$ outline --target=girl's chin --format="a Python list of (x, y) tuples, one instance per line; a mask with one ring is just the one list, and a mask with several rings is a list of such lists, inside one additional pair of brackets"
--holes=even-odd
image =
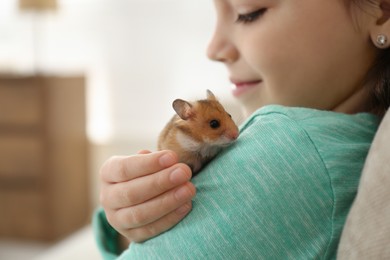
[(244, 116), (247, 117), (249, 116), (257, 110), (266, 105), (267, 104), (264, 104), (258, 96), (254, 95), (250, 96), (252, 97), (245, 97), (247, 98), (242, 97), (238, 98), (238, 100), (242, 107)]

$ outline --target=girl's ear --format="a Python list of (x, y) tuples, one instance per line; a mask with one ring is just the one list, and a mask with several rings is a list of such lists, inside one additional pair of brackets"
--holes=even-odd
[(378, 9), (379, 7), (378, 14), (379, 14), (376, 21), (376, 24), (372, 27), (371, 32), (371, 39), (375, 46), (380, 49), (385, 49), (390, 47), (390, 0), (379, 0), (378, 3)]

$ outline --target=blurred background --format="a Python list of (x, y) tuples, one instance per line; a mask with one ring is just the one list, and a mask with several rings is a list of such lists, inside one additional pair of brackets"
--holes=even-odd
[(1, 0), (0, 5), (0, 259), (100, 259), (93, 238), (90, 226), (91, 213), (98, 205), (98, 171), (103, 162), (111, 156), (132, 154), (141, 149), (155, 150), (158, 134), (173, 114), (171, 103), (175, 98), (196, 99), (205, 97), (206, 89), (212, 90), (232, 114), (236, 121), (241, 121), (237, 106), (230, 96), (228, 77), (222, 65), (209, 61), (206, 56), (206, 47), (213, 31), (214, 21), (214, 12), (211, 0), (182, 1), (176, 0)]

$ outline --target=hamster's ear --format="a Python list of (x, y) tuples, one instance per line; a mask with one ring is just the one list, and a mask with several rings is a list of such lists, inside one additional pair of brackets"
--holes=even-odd
[(216, 98), (214, 94), (208, 89), (207, 90), (207, 99), (210, 100), (216, 100)]
[(377, 5), (378, 10), (378, 14), (376, 22), (376, 24), (371, 28), (370, 33), (371, 39), (375, 46), (380, 49), (385, 49), (390, 47), (390, 0), (378, 0), (378, 7)]
[(181, 119), (186, 120), (193, 116), (194, 115), (193, 106), (188, 102), (184, 100), (180, 99), (176, 99), (172, 104), (172, 106)]

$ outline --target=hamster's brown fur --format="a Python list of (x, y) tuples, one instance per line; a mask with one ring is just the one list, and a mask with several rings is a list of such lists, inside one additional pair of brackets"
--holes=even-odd
[(220, 151), (224, 147), (230, 144), (238, 138), (239, 131), (237, 126), (211, 91), (207, 89), (207, 99), (199, 100), (194, 102), (190, 102), (180, 99), (176, 99), (172, 105), (176, 113), (161, 132), (158, 141), (158, 150), (172, 150), (176, 152), (179, 157), (179, 161), (185, 163), (191, 167), (193, 173), (196, 173)]

